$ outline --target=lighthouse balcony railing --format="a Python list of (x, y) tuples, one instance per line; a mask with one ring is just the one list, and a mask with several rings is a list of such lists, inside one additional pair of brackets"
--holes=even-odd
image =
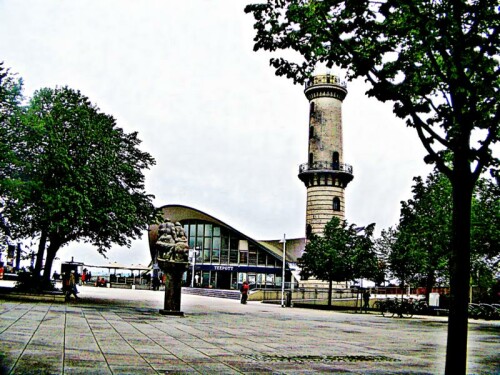
[(306, 89), (311, 86), (315, 85), (328, 84), (336, 84), (343, 87), (346, 87), (346, 82), (342, 80), (338, 77), (334, 75), (329, 74), (325, 74), (323, 75), (319, 75), (312, 77), (308, 80), (305, 83), (305, 87)]
[(303, 173), (311, 171), (327, 170), (336, 171), (347, 173), (353, 175), (353, 169), (351, 165), (343, 163), (339, 163), (322, 161), (317, 161), (312, 163), (304, 163), (299, 166), (299, 173)]

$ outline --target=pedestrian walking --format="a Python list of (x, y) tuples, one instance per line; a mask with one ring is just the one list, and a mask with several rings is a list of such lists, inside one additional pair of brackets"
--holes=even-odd
[(242, 304), (246, 304), (247, 302), (249, 289), (249, 285), (247, 281), (244, 281), (242, 285), (240, 290), (241, 294), (241, 302)]
[(77, 289), (76, 282), (75, 271), (71, 271), (68, 282), (68, 288), (66, 292), (66, 300), (69, 300), (72, 294), (75, 298), (77, 301), (79, 298), (77, 295), (78, 291)]

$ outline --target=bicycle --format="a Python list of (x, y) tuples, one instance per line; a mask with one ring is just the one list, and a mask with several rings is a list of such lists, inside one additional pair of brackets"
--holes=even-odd
[(383, 317), (385, 312), (386, 311), (391, 314), (391, 317), (394, 317), (396, 315), (401, 318), (411, 318), (414, 313), (414, 309), (413, 302), (411, 302), (406, 299), (401, 300), (397, 298), (393, 298), (395, 299), (390, 299), (386, 300), (385, 306), (386, 310), (382, 313)]

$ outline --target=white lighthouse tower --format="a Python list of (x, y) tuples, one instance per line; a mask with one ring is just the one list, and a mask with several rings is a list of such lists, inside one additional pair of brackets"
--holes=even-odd
[(342, 103), (347, 94), (345, 83), (340, 81), (336, 76), (328, 74), (315, 76), (306, 83), (304, 92), (310, 104), (309, 131), (308, 162), (300, 165), (298, 178), (303, 181), (307, 189), (306, 228), (306, 235), (307, 239), (312, 234), (323, 235), (325, 225), (336, 215), (340, 220), (345, 220), (345, 207), (344, 190), (353, 177), (353, 171), (351, 166), (344, 163), (343, 154), (342, 119)]

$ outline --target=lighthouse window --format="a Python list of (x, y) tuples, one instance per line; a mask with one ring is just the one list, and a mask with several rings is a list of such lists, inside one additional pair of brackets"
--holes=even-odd
[(309, 138), (313, 138), (314, 136), (314, 127), (312, 126), (310, 126), (309, 131)]
[(336, 196), (333, 200), (333, 210), (336, 211), (340, 211), (340, 199), (337, 197)]
[(312, 116), (314, 114), (315, 108), (314, 102), (311, 102), (310, 105), (310, 116)]

